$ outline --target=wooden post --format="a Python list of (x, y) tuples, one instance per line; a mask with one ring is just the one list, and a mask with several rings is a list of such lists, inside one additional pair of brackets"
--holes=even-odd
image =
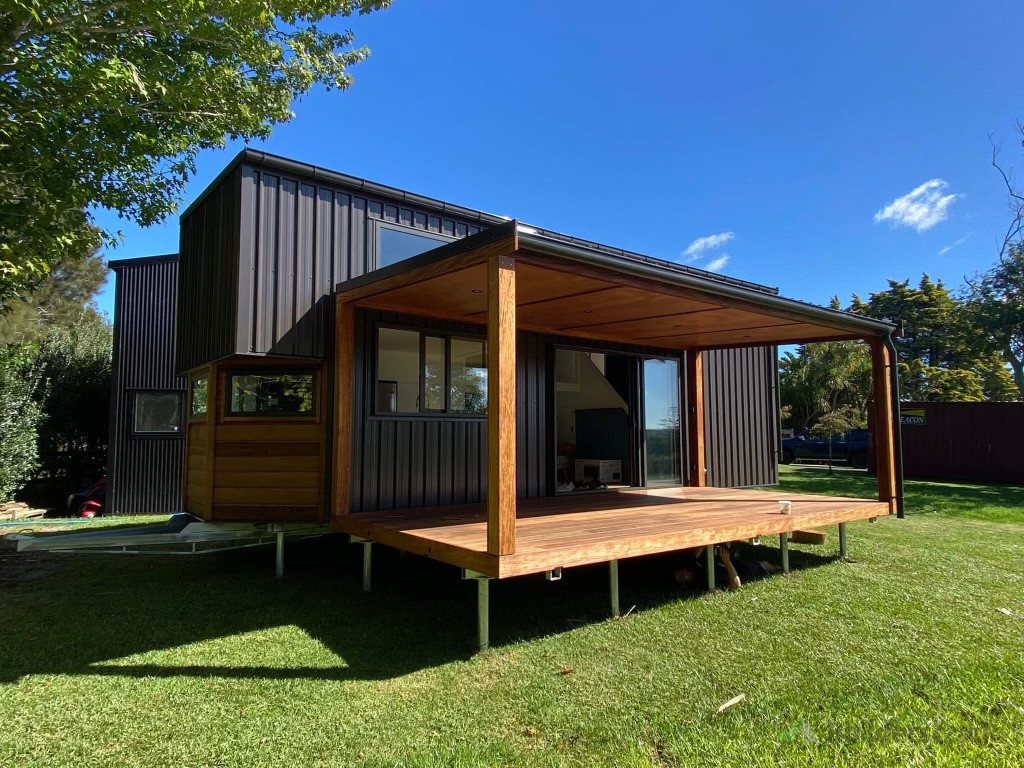
[(688, 475), (690, 486), (706, 487), (706, 461), (704, 415), (703, 354), (701, 350), (691, 350), (686, 353), (687, 421), (689, 454), (688, 458), (689, 470)]
[(487, 499), (487, 532), (488, 552), (493, 555), (506, 555), (515, 553), (516, 501), (516, 279), (514, 255), (492, 256), (488, 261), (487, 359), (488, 369), (487, 447), (488, 452)]
[(208, 368), (207, 391), (207, 416), (206, 477), (205, 481), (206, 491), (206, 514), (203, 519), (213, 520), (215, 516), (214, 511), (216, 456), (217, 434), (222, 402), (224, 398), (221, 383), (221, 367), (216, 363), (212, 363)]
[(335, 313), (334, 423), (332, 469), (332, 516), (349, 515), (351, 504), (351, 476), (354, 373), (355, 338), (355, 310), (352, 303), (343, 301), (340, 297), (336, 300)]
[(869, 342), (871, 351), (874, 411), (874, 445), (875, 449), (879, 500), (889, 503), (890, 512), (895, 512), (896, 490), (895, 441), (893, 415), (893, 396), (891, 384), (891, 367), (894, 363), (891, 354), (880, 338), (870, 338)]

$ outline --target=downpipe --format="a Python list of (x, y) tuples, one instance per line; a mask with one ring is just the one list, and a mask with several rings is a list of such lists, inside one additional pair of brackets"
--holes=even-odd
[(897, 518), (902, 520), (905, 516), (904, 483), (904, 477), (902, 443), (902, 434), (900, 418), (900, 399), (898, 361), (897, 351), (890, 334), (885, 334), (883, 338), (883, 343), (890, 355), (892, 362), (890, 369), (890, 378), (893, 397), (891, 405), (894, 428), (894, 457), (896, 473), (896, 498)]

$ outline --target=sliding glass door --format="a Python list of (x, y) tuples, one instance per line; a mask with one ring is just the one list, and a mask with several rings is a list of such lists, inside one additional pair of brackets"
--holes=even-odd
[(644, 415), (644, 453), (647, 485), (680, 485), (682, 481), (681, 472), (681, 435), (679, 362), (673, 359), (645, 358), (643, 363)]

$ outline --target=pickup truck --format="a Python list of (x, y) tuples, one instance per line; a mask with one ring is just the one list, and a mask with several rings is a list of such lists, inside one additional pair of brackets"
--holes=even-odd
[(844, 462), (855, 468), (863, 468), (867, 467), (868, 429), (855, 429), (831, 438), (813, 437), (804, 433), (782, 440), (781, 463), (789, 464), (799, 460), (812, 461), (829, 461), (829, 445), (831, 441), (831, 461), (836, 462)]

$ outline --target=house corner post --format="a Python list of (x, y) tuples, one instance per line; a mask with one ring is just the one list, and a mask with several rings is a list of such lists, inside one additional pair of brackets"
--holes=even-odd
[(351, 477), (354, 369), (355, 346), (355, 309), (351, 302), (345, 302), (340, 296), (335, 299), (334, 368), (334, 418), (332, 464), (332, 495), (331, 518), (348, 515), (351, 505)]
[(872, 337), (869, 341), (872, 363), (872, 386), (874, 406), (874, 447), (876, 460), (878, 489), (878, 499), (888, 504), (890, 512), (895, 512), (897, 495), (896, 484), (895, 431), (898, 427), (894, 424), (894, 416), (892, 378), (892, 369), (895, 364), (891, 353), (882, 338)]
[(515, 550), (516, 522), (516, 277), (514, 254), (489, 257), (487, 268), (487, 324), (488, 403), (487, 414), (487, 546), (489, 554), (499, 556), (513, 554)]
[(689, 350), (686, 354), (686, 369), (687, 405), (688, 485), (702, 487), (707, 485), (704, 410), (704, 397), (703, 354), (702, 350)]

